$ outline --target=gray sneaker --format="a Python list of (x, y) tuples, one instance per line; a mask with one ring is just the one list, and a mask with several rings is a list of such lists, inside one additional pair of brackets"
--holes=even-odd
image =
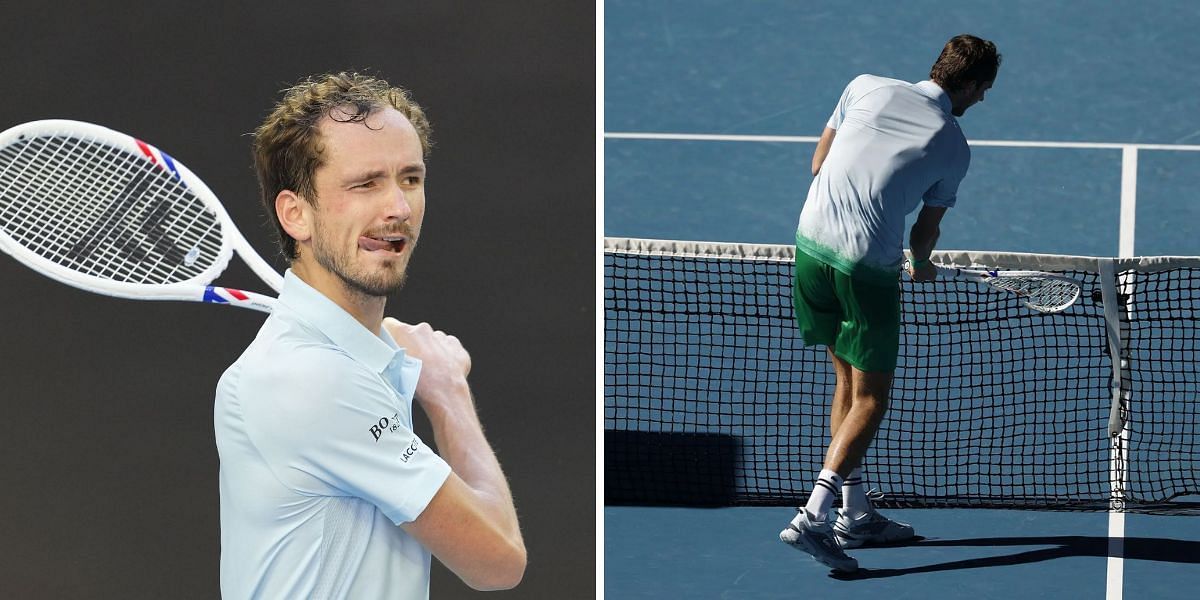
[(915, 537), (915, 531), (911, 525), (894, 521), (873, 510), (855, 519), (850, 519), (846, 514), (839, 514), (833, 527), (838, 544), (843, 548), (855, 548), (871, 544), (882, 544), (903, 541)]
[(799, 528), (791, 523), (780, 534), (780, 540), (813, 556), (814, 559), (838, 572), (850, 573), (858, 569), (858, 564), (856, 560), (846, 555), (836, 541), (832, 525), (828, 521), (822, 522), (812, 521), (806, 510), (800, 509), (801, 520)]

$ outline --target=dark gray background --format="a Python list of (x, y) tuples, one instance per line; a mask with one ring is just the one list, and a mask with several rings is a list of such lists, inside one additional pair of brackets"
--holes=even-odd
[[(150, 3), (5, 3), (0, 24), (0, 128), (40, 118), (68, 118), (96, 122), (154, 143), (194, 170), (217, 193), (252, 245), (282, 269), (258, 204), (247, 135), (258, 124), (282, 89), (304, 75), (348, 68), (368, 69), (412, 90), (435, 124), (426, 221), (406, 289), (389, 304), (389, 315), (415, 322), (424, 320), (459, 336), (474, 358), (472, 383), (485, 427), (513, 486), (530, 556), (526, 579), (516, 590), (487, 597), (581, 598), (595, 595), (594, 470), (595, 6), (560, 2), (303, 2), (218, 3), (165, 1)], [(30, 598), (216, 598), (219, 593), (218, 460), (211, 431), (214, 382), (256, 333), (263, 316), (249, 311), (197, 304), (136, 302), (96, 296), (62, 286), (0, 255), (0, 396), (0, 596)], [(476, 596), (444, 569), (435, 565), (432, 598)], [(237, 258), (218, 283), (266, 292)]]

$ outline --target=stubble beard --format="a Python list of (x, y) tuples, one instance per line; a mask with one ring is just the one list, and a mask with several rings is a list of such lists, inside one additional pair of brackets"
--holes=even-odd
[[(349, 255), (328, 242), (322, 234), (319, 227), (314, 224), (313, 247), (313, 255), (318, 264), (339, 278), (348, 292), (366, 299), (384, 297), (401, 289), (406, 282), (408, 258), (415, 248), (415, 236), (409, 235), (405, 247), (405, 254), (384, 262), (383, 266), (375, 268), (372, 273), (354, 262), (353, 250)], [(399, 263), (395, 268), (393, 263)]]

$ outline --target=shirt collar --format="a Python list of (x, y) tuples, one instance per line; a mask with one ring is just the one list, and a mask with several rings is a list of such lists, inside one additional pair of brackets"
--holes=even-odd
[(944, 89), (936, 83), (930, 80), (924, 80), (914, 85), (919, 92), (937, 101), (946, 113), (952, 114), (952, 103), (948, 95)]
[(334, 302), (301, 279), (288, 269), (285, 273), (278, 304), (321, 332), (334, 344), (345, 350), (351, 357), (378, 373), (382, 373), (391, 365), (414, 361), (405, 361), (405, 351), (397, 345), (385, 328), (381, 328), (380, 335), (375, 335)]

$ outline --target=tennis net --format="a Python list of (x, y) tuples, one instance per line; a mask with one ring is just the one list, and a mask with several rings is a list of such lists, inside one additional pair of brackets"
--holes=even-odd
[[(1125, 259), (970, 252), (938, 252), (934, 261), (955, 267), (1042, 271), (1067, 275), (1082, 282), (1082, 299), (1063, 313), (1045, 314), (1026, 309), (1015, 296), (970, 281), (902, 282), (901, 354), (892, 389), (890, 409), (864, 462), (866, 483), (881, 493), (877, 506), (1156, 510), (1200, 501), (1200, 386), (1196, 356), (1200, 342), (1200, 258), (1168, 257)], [(828, 408), (835, 381), (824, 347), (805, 347), (795, 332), (791, 300), (793, 247), (607, 238), (604, 259), (604, 398), (606, 503), (685, 506), (796, 505), (808, 495), (828, 444)]]

